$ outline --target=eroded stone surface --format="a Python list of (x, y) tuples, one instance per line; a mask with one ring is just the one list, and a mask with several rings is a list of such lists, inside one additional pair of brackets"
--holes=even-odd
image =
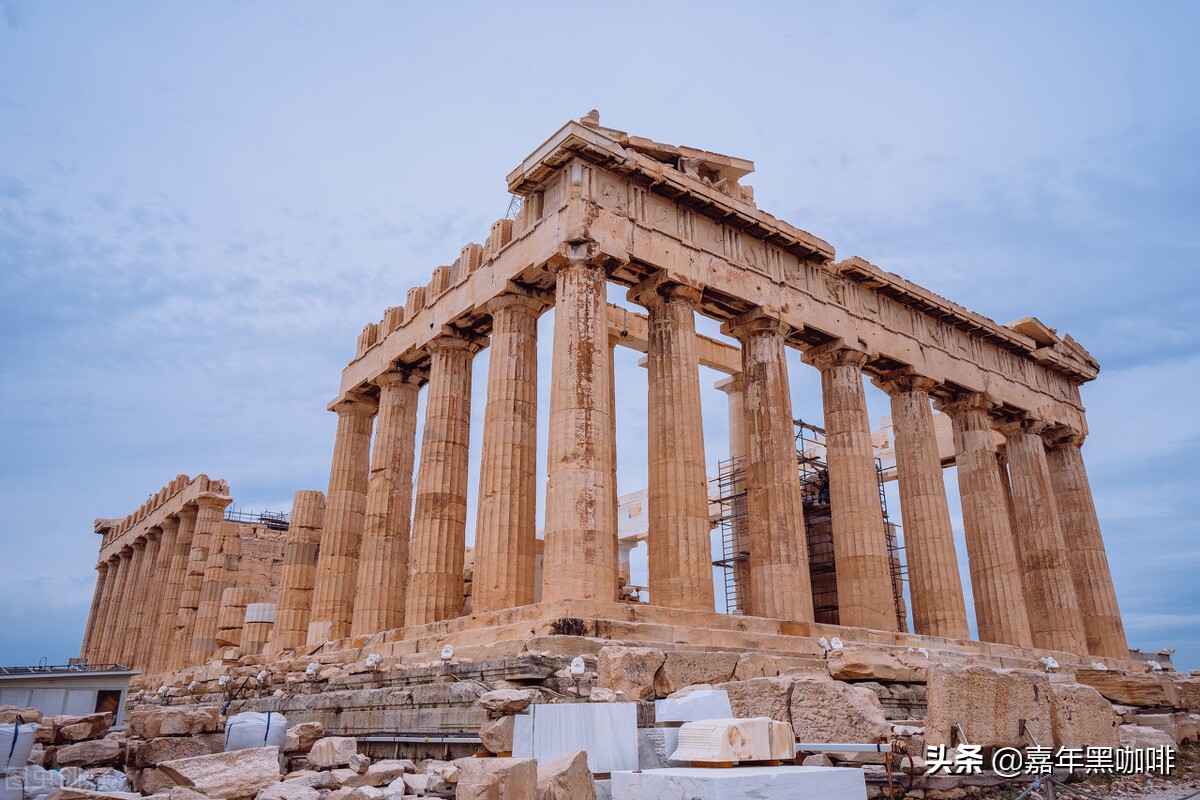
[(280, 781), (279, 752), (274, 746), (239, 750), (166, 762), (159, 765), (159, 769), (166, 774), (179, 785), (194, 789), (209, 797), (224, 800), (240, 800), (254, 797), (263, 789)]

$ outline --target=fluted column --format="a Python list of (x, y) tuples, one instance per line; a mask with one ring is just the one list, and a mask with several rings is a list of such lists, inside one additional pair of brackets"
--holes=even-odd
[(467, 501), (471, 384), (471, 362), (481, 343), (478, 338), (464, 333), (446, 331), (426, 345), (430, 355), (430, 373), (410, 551), (410, 574), (405, 617), (405, 626), (422, 625), (459, 616), (463, 611), (465, 536)]
[(349, 637), (357, 585), (359, 554), (366, 506), (372, 425), (376, 410), (376, 401), (355, 394), (332, 406), (338, 417), (326, 505), (325, 521), (320, 547), (306, 643), (315, 644)]
[(91, 661), (103, 594), (108, 571), (107, 562), (101, 562), (96, 565), (97, 576), (83, 640), (81, 645), (80, 656), (86, 663)]
[(121, 573), (122, 559), (117, 552), (107, 559), (107, 574), (104, 591), (101, 601), (97, 626), (92, 653), (89, 657), (90, 663), (111, 663), (112, 659), (111, 649), (113, 639), (112, 635), (115, 615), (120, 593), (120, 587), (123, 577)]
[(181, 590), (172, 661), (176, 668), (198, 663), (192, 660), (192, 650), (205, 575), (217, 526), (222, 522), (224, 508), (232, 502), (232, 498), (212, 493), (203, 493), (196, 498), (197, 515), (183, 583)]
[(153, 569), (153, 588), (148, 596), (147, 615), (143, 624), (145, 638), (142, 644), (142, 665), (147, 672), (161, 671), (161, 651), (164, 644), (162, 630), (166, 618), (174, 619), (176, 607), (171, 604), (170, 593), (172, 563), (177, 545), (180, 523), (179, 518), (172, 516), (163, 519), (160, 525), (161, 535), (156, 559)]
[(351, 626), (351, 635), (358, 636), (403, 627), (409, 564), (409, 543), (413, 493), (413, 476), (417, 406), (421, 375), (395, 369), (376, 378), (380, 393), (372, 465), (369, 479), (358, 576), (358, 586)]
[(750, 607), (755, 616), (797, 621), (812, 621), (814, 617), (801, 484), (799, 477), (785, 344), (788, 327), (778, 320), (754, 311), (725, 323), (722, 330), (741, 342), (746, 449), (746, 481), (749, 549)]
[(556, 273), (556, 295), (549, 430), (542, 600), (549, 601), (571, 599), (612, 601), (616, 595), (618, 571), (616, 545), (616, 497), (612, 468), (615, 451), (612, 376), (612, 353), (608, 342), (606, 298), (607, 275), (603, 266), (591, 259), (595, 245), (568, 245), (567, 257), (552, 265)]
[(158, 628), (159, 640), (157, 644), (156, 671), (171, 670), (181, 666), (174, 660), (178, 655), (175, 639), (177, 633), (182, 602), (182, 598), (198, 513), (198, 506), (188, 504), (178, 511), (179, 527), (172, 551), (170, 568), (164, 584), (164, 607), (166, 611)]
[(648, 552), (650, 601), (656, 605), (710, 611), (714, 610), (711, 546), (706, 469), (699, 382), (699, 366), (695, 330), (695, 305), (701, 299), (702, 289), (673, 282), (662, 273), (658, 273), (629, 291), (629, 299), (648, 308), (648, 501), (649, 509)]
[(1048, 465), (1064, 539), (1070, 543), (1067, 555), (1085, 629), (1088, 652), (1094, 656), (1128, 659), (1128, 647), (1090, 485), (1080, 448), (1084, 439), (1081, 433), (1060, 428), (1050, 432), (1047, 453)]
[[(281, 576), (277, 615), (271, 634), (267, 652), (276, 653), (302, 646), (306, 642), (317, 563), (325, 512), (325, 497), (321, 491), (301, 490), (294, 494)], [(401, 564), (397, 568), (407, 572), (407, 564)]]
[(537, 350), (537, 320), (546, 304), (528, 294), (510, 293), (491, 299), (487, 307), (492, 316), (492, 328), (475, 537), (472, 609), (475, 613), (529, 604), (535, 599), (534, 572), (536, 549)]
[(915, 633), (950, 638), (969, 639), (969, 630), (933, 416), (929, 392), (935, 381), (909, 373), (892, 375), (880, 384), (890, 396), (894, 432), (898, 482)]
[(733, 562), (734, 584), (738, 593), (735, 599), (737, 611), (743, 615), (752, 615), (748, 525), (746, 513), (745, 479), (746, 475), (746, 426), (744, 408), (744, 380), (741, 372), (715, 383), (715, 387), (727, 395), (728, 415), (729, 457), (731, 461), (732, 485), (728, 488), (735, 494), (731, 504), (732, 519), (730, 523), (732, 528), (734, 556), (746, 555), (746, 558)]
[(125, 575), (121, 588), (121, 594), (117, 608), (118, 614), (114, 621), (116, 634), (114, 638), (113, 655), (115, 661), (127, 667), (132, 666), (129, 659), (130, 641), (135, 633), (132, 625), (134, 609), (134, 600), (139, 584), (139, 575), (141, 564), (141, 557), (145, 547), (144, 539), (134, 539), (130, 546), (122, 549), (122, 556), (125, 561), (122, 571)]
[(839, 619), (841, 625), (895, 631), (898, 624), (880, 497), (878, 477), (864, 392), (862, 368), (868, 357), (865, 352), (839, 341), (811, 349), (804, 354), (803, 360), (821, 371), (824, 416)]
[(145, 539), (145, 548), (140, 558), (141, 562), (138, 569), (138, 585), (134, 597), (134, 607), (132, 615), (132, 635), (129, 645), (128, 658), (131, 665), (143, 671), (147, 670), (147, 652), (151, 643), (150, 637), (151, 625), (156, 618), (158, 596), (155, 578), (155, 570), (161, 545), (161, 528), (152, 528), (147, 533)]
[(1033, 646), (1007, 496), (1007, 477), (1002, 481), (998, 466), (993, 422), (989, 414), (994, 404), (983, 394), (969, 393), (951, 401), (938, 403), (938, 408), (951, 419), (955, 444), (957, 480), (960, 496), (978, 636), (980, 641), (1001, 643), (1027, 648)]
[(1044, 423), (1030, 419), (1022, 419), (1003, 424), (999, 430), (1005, 435), (1017, 528), (1017, 553), (1022, 575), (1034, 647), (1085, 654), (1087, 649), (1084, 625), (1068, 559), (1056, 501), (1041, 433), (1046, 427)]
[(236, 523), (221, 521), (216, 524), (209, 544), (209, 556), (205, 569), (196, 616), (190, 654), (191, 664), (203, 664), (212, 658), (217, 648), (217, 635), (222, 595), (225, 589), (234, 585), (239, 551), (238, 531)]

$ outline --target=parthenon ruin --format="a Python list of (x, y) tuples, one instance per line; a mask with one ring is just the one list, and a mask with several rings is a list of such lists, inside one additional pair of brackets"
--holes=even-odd
[[(715, 648), (811, 653), (816, 637), (962, 653), (998, 662), (1048, 655), (1069, 663), (1119, 665), (1129, 654), (1081, 449), (1088, 427), (1079, 387), (1098, 376), (1098, 364), (1079, 343), (1032, 318), (1001, 325), (855, 256), (838, 260), (832, 245), (759, 209), (744, 179), (754, 168), (748, 160), (653, 141), (603, 126), (591, 115), (564, 125), (507, 176), (508, 190), (522, 201), (519, 213), (494, 223), (483, 245), (473, 243), (363, 330), (330, 408), (338, 417), (327, 492), (298, 491), (286, 526), (224, 519), (232, 498), (224, 481), (180, 476), (124, 520), (99, 520), (98, 580), (81, 655), (92, 663), (118, 662), (157, 675), (222, 660), (358, 648), (398, 656), (454, 646), (494, 646), (554, 635), (648, 643), (682, 641)], [(619, 550), (613, 347), (644, 350), (648, 385), (648, 603), (625, 596)], [(713, 516), (701, 415), (700, 364), (723, 371), (729, 411), (729, 451), (745, 489), (737, 614), (718, 613), (713, 581)], [(817, 616), (805, 525), (806, 486), (801, 480), (786, 357), (790, 347), (820, 376), (836, 615)], [(889, 394), (912, 619), (912, 632), (902, 629), (863, 378)], [(539, 538), (536, 465), (538, 317), (555, 308), (544, 514)], [(473, 548), (467, 547), (472, 358), (490, 346)], [(956, 466), (978, 639), (971, 641), (943, 474), (948, 463)], [(696, 313), (717, 321), (737, 346), (696, 334)], [(625, 286), (635, 314), (608, 306), (609, 284)], [(953, 428), (952, 452), (942, 453), (935, 433), (942, 414)], [(424, 388), (425, 418), (418, 428), (418, 396)]]

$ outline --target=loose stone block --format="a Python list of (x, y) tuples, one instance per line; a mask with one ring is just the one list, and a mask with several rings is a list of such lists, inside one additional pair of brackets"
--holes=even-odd
[(601, 649), (597, 661), (597, 683), (601, 686), (623, 693), (629, 700), (642, 699), (653, 699), (655, 692), (655, 680), (659, 669), (665, 661), (665, 653), (661, 650), (650, 648), (608, 646)]
[(669, 695), (686, 687), (699, 684), (714, 684), (731, 680), (738, 661), (738, 653), (706, 652), (670, 652), (665, 654), (664, 662), (657, 672), (654, 682), (654, 693), (662, 696)]
[(721, 763), (791, 759), (795, 754), (793, 733), (790, 724), (761, 717), (748, 719), (713, 719), (684, 723), (679, 732), (678, 748), (669, 757), (674, 761)]
[(349, 764), (352, 757), (357, 754), (357, 740), (351, 737), (326, 737), (316, 741), (308, 753), (308, 761), (313, 766), (330, 768)]
[(596, 788), (594, 778), (588, 769), (586, 753), (576, 751), (563, 757), (537, 766), (537, 800), (596, 800)]
[(674, 767), (663, 769), (615, 773), (612, 778), (612, 800), (658, 800), (662, 798), (697, 797), (703, 800), (740, 800), (745, 797), (760, 800), (792, 800), (811, 797), (826, 800), (862, 800), (867, 796), (864, 772), (858, 769), (783, 766), (779, 767), (737, 767), (719, 770), (700, 768)]
[(509, 715), (493, 720), (488, 720), (481, 726), (479, 734), (483, 747), (490, 752), (496, 754), (513, 752), (514, 724), (515, 717)]
[(255, 797), (260, 790), (280, 781), (279, 750), (275, 747), (238, 750), (166, 762), (159, 765), (159, 769), (166, 774), (179, 785), (191, 788), (209, 797), (224, 800), (238, 800)]
[(655, 719), (656, 723), (671, 722), (687, 722), (700, 720), (732, 718), (734, 716), (727, 691), (723, 690), (703, 689), (691, 692), (681, 697), (672, 697), (655, 701)]
[(527, 800), (537, 797), (538, 774), (536, 761), (532, 759), (516, 758), (466, 758), (455, 761), (460, 771), (455, 796), (457, 800)]
[(221, 724), (219, 711), (216, 707), (204, 706), (176, 707), (142, 708), (133, 711), (130, 716), (130, 735), (151, 740), (163, 736), (178, 736), (220, 731)]
[(1096, 689), (1106, 698), (1112, 702), (1133, 706), (1154, 707), (1179, 705), (1181, 699), (1178, 687), (1167, 677), (1153, 673), (1130, 674), (1107, 670), (1076, 670), (1076, 679), (1081, 683), (1089, 685)]
[(1046, 674), (1020, 670), (1000, 671), (979, 666), (955, 667), (937, 664), (928, 669), (927, 695), (926, 744), (951, 744), (951, 729), (956, 724), (962, 725), (968, 743), (986, 746), (1021, 746), (1025, 740), (1020, 729), (1022, 719), (1037, 742), (1053, 742), (1050, 705), (1050, 684)]
[(723, 684), (719, 687), (727, 692), (733, 713), (737, 717), (741, 718), (765, 716), (778, 721), (791, 722), (791, 702), (792, 688), (796, 678), (786, 677), (760, 678)]
[(1175, 739), (1169, 734), (1155, 728), (1143, 726), (1124, 724), (1119, 727), (1119, 740), (1121, 748), (1136, 749), (1144, 749), (1170, 747), (1173, 751), (1176, 747)]
[(60, 747), (54, 751), (54, 763), (57, 768), (70, 767), (90, 767), (114, 765), (120, 761), (122, 750), (120, 742), (107, 739), (86, 741)]
[(790, 719), (798, 740), (812, 742), (852, 742), (871, 743), (885, 740), (890, 734), (890, 725), (887, 721), (877, 695), (869, 689), (822, 678), (799, 678), (792, 683), (790, 702)]
[(1117, 747), (1119, 743), (1118, 729), (1120, 720), (1109, 702), (1096, 690), (1088, 685), (1051, 683), (1051, 721), (1054, 745), (1058, 747)]

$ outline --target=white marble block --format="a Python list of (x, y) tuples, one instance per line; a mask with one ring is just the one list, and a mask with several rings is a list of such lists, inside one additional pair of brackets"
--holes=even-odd
[(728, 694), (725, 690), (696, 690), (682, 697), (655, 700), (655, 719), (656, 723), (673, 722), (688, 722), (701, 720), (730, 718), (734, 716), (731, 707)]
[(672, 761), (720, 763), (791, 759), (795, 757), (794, 738), (790, 724), (765, 717), (743, 719), (712, 719), (685, 723), (679, 730), (678, 748), (669, 756)]
[(781, 766), (777, 767), (738, 767), (723, 769), (685, 768), (671, 768), (633, 772), (617, 772), (612, 775), (612, 800), (866, 800), (865, 774), (859, 769), (845, 768)]
[(587, 752), (589, 770), (595, 774), (638, 769), (638, 744), (636, 703), (566, 703), (562, 704), (537, 704), (530, 706), (527, 723), (519, 715), (514, 721), (513, 756), (517, 758), (536, 758), (540, 764), (580, 750)]

